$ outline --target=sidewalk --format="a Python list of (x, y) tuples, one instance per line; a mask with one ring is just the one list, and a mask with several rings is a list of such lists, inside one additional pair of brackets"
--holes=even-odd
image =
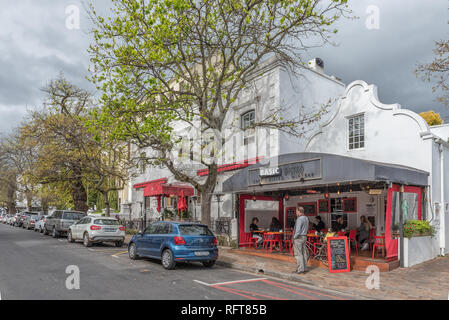
[(398, 299), (402, 300), (409, 299), (439, 299), (447, 300), (449, 293), (449, 256), (437, 258), (410, 268), (399, 268), (389, 272), (380, 272), (380, 289), (367, 289), (365, 283), (370, 275), (360, 271), (352, 271), (348, 273), (330, 273), (325, 269), (309, 267), (309, 272), (303, 275), (291, 274), (297, 268), (294, 263), (234, 253), (232, 248), (220, 247), (218, 265), (254, 273), (262, 274), (316, 286), (358, 296), (362, 299), (384, 299), (393, 300)]

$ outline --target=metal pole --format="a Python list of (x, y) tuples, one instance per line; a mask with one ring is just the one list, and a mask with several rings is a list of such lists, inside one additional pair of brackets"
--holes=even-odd
[(399, 213), (400, 211), (399, 220), (399, 225), (400, 245), (400, 267), (403, 268), (404, 266), (404, 246), (403, 227), (403, 218), (404, 214), (402, 206), (403, 198), (404, 187), (405, 186), (401, 185), (399, 195), (399, 202), (400, 208)]

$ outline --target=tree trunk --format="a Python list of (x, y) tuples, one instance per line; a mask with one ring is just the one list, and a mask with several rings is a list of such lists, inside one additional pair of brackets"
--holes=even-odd
[(211, 221), (211, 204), (213, 188), (208, 188), (210, 189), (204, 189), (201, 193), (201, 223), (206, 225), (212, 228)]
[(16, 189), (14, 188), (9, 188), (7, 193), (8, 199), (7, 203), (8, 211), (9, 214), (15, 214), (16, 212), (16, 200), (15, 202)]
[(72, 181), (71, 186), (72, 192), (72, 197), (74, 204), (74, 210), (83, 212), (87, 212), (88, 211), (87, 198), (87, 194), (81, 179), (77, 179)]
[(27, 203), (27, 207), (29, 211), (32, 211), (32, 194), (30, 190), (26, 190), (26, 197)]
[(108, 192), (102, 192), (104, 199), (105, 206), (106, 210), (106, 216), (109, 217), (110, 217), (110, 208), (109, 197)]

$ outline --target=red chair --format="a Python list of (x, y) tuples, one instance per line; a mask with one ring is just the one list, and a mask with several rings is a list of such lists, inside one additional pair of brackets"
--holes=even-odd
[(326, 234), (328, 231), (327, 227), (326, 229), (322, 229), (321, 232), (322, 233)]
[(373, 248), (372, 259), (374, 259), (374, 255), (376, 251), (376, 258), (378, 255), (378, 251), (375, 250), (381, 248), (387, 249), (386, 248), (385, 241), (385, 237), (383, 236), (374, 236), (374, 243)]
[(292, 234), (285, 234), (284, 236), (283, 245), (288, 248), (290, 254), (292, 254)]
[(263, 246), (267, 251), (269, 246), (270, 248), (270, 253), (272, 252), (273, 248), (277, 244), (280, 249), (281, 245), (281, 241), (280, 234), (274, 234), (270, 232), (268, 232), (264, 234)]
[(345, 232), (341, 231), (339, 231), (338, 230), (337, 235), (341, 237), (342, 236), (346, 236)]
[(240, 244), (241, 245), (249, 245), (247, 246), (252, 247), (254, 245), (255, 249), (257, 246), (257, 238), (253, 238), (251, 233), (245, 233), (243, 239), (241, 239)]
[(351, 243), (353, 243), (355, 244), (356, 252), (357, 256), (358, 254), (358, 243), (356, 238), (357, 230), (353, 229), (355, 230), (351, 230), (349, 234), (349, 241), (350, 253), (351, 251)]
[(376, 235), (376, 229), (374, 228), (372, 228), (369, 233), (369, 239), (368, 237), (369, 245), (370, 249), (372, 249), (374, 240), (374, 238)]

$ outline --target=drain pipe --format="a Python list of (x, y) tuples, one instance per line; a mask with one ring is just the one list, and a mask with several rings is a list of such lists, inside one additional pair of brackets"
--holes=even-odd
[(440, 139), (435, 140), (439, 144), (440, 164), (440, 193), (441, 191), (440, 200), (440, 237), (440, 255), (443, 256), (445, 255), (445, 233), (446, 229), (445, 224), (445, 196), (444, 191), (445, 193), (444, 186), (444, 149), (443, 145), (444, 141)]

